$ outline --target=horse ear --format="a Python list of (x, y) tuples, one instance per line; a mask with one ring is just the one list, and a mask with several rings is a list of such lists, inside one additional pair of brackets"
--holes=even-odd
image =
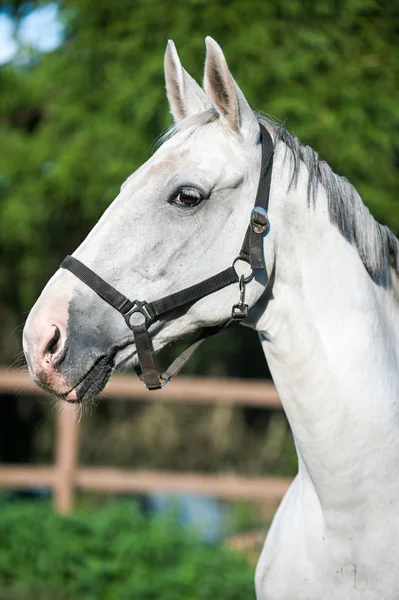
[(219, 114), (222, 121), (235, 130), (243, 133), (254, 130), (258, 134), (259, 128), (257, 120), (244, 95), (234, 80), (230, 72), (225, 58), (223, 52), (218, 44), (211, 37), (206, 36), (206, 55), (204, 81), (204, 87), (206, 92)]
[(166, 49), (164, 61), (165, 78), (168, 101), (170, 106), (170, 110), (175, 122), (203, 111), (211, 105), (204, 91), (182, 66), (173, 40), (169, 40)]

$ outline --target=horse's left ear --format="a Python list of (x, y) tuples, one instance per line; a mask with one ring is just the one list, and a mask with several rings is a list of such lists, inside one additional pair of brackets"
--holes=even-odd
[(205, 110), (210, 106), (209, 100), (203, 90), (182, 66), (175, 46), (172, 40), (169, 41), (166, 49), (164, 63), (166, 88), (171, 112), (175, 122)]
[(222, 121), (230, 127), (246, 135), (255, 133), (257, 136), (259, 129), (259, 125), (257, 120), (244, 95), (234, 80), (230, 72), (225, 58), (223, 52), (218, 44), (209, 35), (206, 39), (206, 55), (204, 81), (204, 88), (212, 103), (218, 112)]

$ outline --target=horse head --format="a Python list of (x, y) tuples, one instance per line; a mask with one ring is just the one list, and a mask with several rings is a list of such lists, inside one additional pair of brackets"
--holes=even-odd
[[(169, 42), (165, 54), (165, 72), (167, 95), (175, 123), (154, 155), (124, 182), (118, 195), (74, 254), (72, 261), (82, 263), (125, 296), (150, 302), (187, 288), (226, 270), (237, 256), (246, 233), (258, 185), (262, 153), (259, 122), (230, 73), (222, 49), (208, 37), (203, 90), (182, 67), (173, 42)], [(137, 344), (123, 317), (65, 267), (55, 273), (30, 312), (24, 331), (24, 348), (30, 372), (39, 385), (68, 401), (77, 402), (92, 396), (102, 390), (114, 368), (137, 363)], [(228, 322), (239, 292), (238, 285), (226, 285), (187, 305), (168, 312), (147, 328), (152, 350), (157, 351), (177, 338), (205, 327), (213, 327)], [(266, 273), (260, 269), (246, 286), (246, 303), (251, 309), (261, 297), (266, 285)], [(268, 265), (273, 263), (273, 243), (265, 249)], [(239, 276), (249, 266), (239, 261), (235, 267)]]

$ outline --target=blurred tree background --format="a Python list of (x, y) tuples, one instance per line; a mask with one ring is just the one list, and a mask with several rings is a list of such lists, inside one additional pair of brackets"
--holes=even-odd
[[(291, 132), (318, 151), (338, 173), (349, 178), (377, 218), (399, 233), (398, 189), (399, 185), (399, 52), (399, 2), (379, 0), (280, 0), (276, 2), (255, 0), (61, 0), (52, 3), (64, 28), (61, 43), (53, 52), (42, 53), (22, 46), (14, 59), (0, 67), (0, 363), (11, 363), (21, 346), (18, 328), (43, 287), (64, 256), (74, 250), (118, 192), (123, 180), (149, 157), (155, 139), (171, 122), (164, 90), (163, 55), (168, 37), (175, 40), (185, 69), (201, 81), (205, 35), (211, 35), (222, 45), (231, 69), (253, 108), (282, 121)], [(197, 373), (263, 377), (268, 373), (254, 333), (236, 330), (217, 337), (206, 343), (188, 368)], [(34, 2), (1, 2), (3, 12), (13, 18), (18, 38), (18, 28), (25, 16), (44, 4)], [(216, 423), (217, 439), (222, 440), (221, 421), (227, 434), (238, 414), (232, 412), (229, 418), (218, 419), (210, 412), (210, 423)], [(152, 406), (156, 422), (160, 423), (170, 408)], [(222, 446), (220, 464), (232, 467), (237, 464), (226, 459), (230, 450)], [(110, 409), (105, 402), (103, 408), (105, 429)], [(259, 457), (264, 447), (260, 441), (253, 454)], [(45, 454), (46, 441), (44, 435), (39, 444)], [(257, 468), (264, 471), (269, 464), (261, 461)], [(175, 419), (176, 430), (185, 425)], [(161, 428), (164, 435), (174, 429)], [(131, 429), (125, 439), (133, 439)]]

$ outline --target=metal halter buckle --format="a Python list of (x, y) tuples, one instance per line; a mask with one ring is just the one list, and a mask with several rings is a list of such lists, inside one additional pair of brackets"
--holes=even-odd
[(160, 375), (159, 377), (160, 383), (160, 387), (162, 388), (166, 386), (170, 381), (171, 377), (165, 377), (164, 375)]
[(248, 282), (244, 275), (241, 275), (239, 282), (239, 287), (240, 295), (239, 302), (232, 307), (232, 320), (241, 320), (247, 317), (249, 308), (247, 304), (245, 304), (245, 289)]
[[(146, 309), (147, 302), (134, 301), (134, 305), (132, 307), (128, 312), (123, 315), (128, 326), (131, 330), (135, 326), (147, 324), (148, 325), (151, 318)], [(131, 321), (133, 316), (133, 322)]]
[(270, 226), (267, 211), (262, 207), (257, 205), (251, 210), (250, 224), (251, 228), (254, 233), (259, 234), (268, 233)]

